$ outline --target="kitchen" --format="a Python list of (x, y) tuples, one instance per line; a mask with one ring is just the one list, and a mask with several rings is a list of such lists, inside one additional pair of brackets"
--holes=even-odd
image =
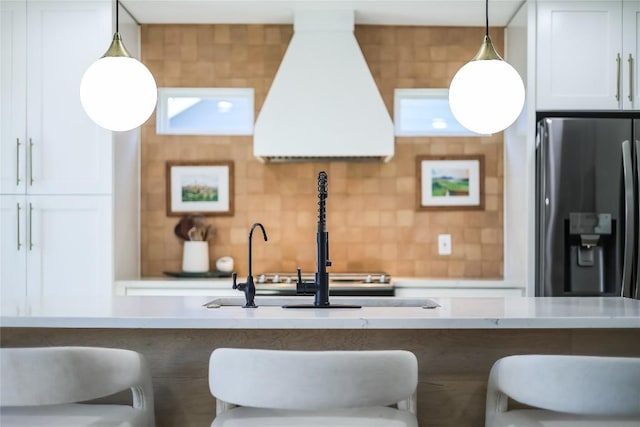
[[(318, 170), (328, 171), (331, 195), (328, 201), (328, 228), (331, 234), (332, 271), (384, 271), (393, 277), (449, 279), (457, 283), (470, 279), (526, 284), (526, 295), (533, 295), (534, 254), (533, 241), (533, 163), (535, 99), (529, 96), (522, 127), (514, 126), (501, 135), (463, 138), (396, 138), (394, 158), (388, 163), (317, 163), (261, 164), (253, 155), (251, 136), (186, 137), (156, 135), (154, 116), (141, 129), (139, 146), (116, 140), (114, 147), (113, 189), (106, 190), (115, 205), (113, 223), (115, 237), (110, 238), (110, 227), (101, 227), (108, 237), (99, 274), (86, 267), (88, 276), (101, 281), (161, 277), (163, 271), (177, 271), (181, 269), (182, 245), (172, 232), (179, 218), (166, 216), (165, 161), (218, 159), (234, 161), (235, 177), (234, 216), (210, 218), (217, 231), (210, 247), (211, 261), (225, 255), (233, 256), (240, 277), (247, 273), (247, 237), (251, 224), (258, 220), (264, 224), (270, 240), (254, 244), (254, 271), (294, 271), (299, 266), (308, 273), (315, 270), (315, 182)], [(141, 59), (149, 66), (160, 87), (190, 86), (255, 87), (257, 113), (293, 31), (291, 25), (227, 24), (199, 27), (157, 24), (141, 26)], [(442, 27), (356, 26), (355, 34), (389, 112), (393, 111), (393, 89), (400, 87), (447, 87), (452, 74), (476, 53), (482, 34), (481, 21), (472, 28)], [(482, 211), (461, 211), (425, 212), (416, 210), (416, 155), (483, 154), (485, 161), (485, 205)], [(528, 94), (535, 93), (536, 84), (525, 75), (535, 75), (535, 64), (522, 55), (536, 56), (526, 20), (535, 18), (535, 3), (529, 2), (511, 24), (511, 37), (522, 45), (504, 47), (504, 36), (499, 28), (491, 28), (493, 41), (525, 78)], [(437, 234), (451, 234), (453, 254), (446, 256), (437, 255)], [(198, 56), (202, 37), (221, 45), (209, 59)], [(59, 291), (59, 285), (53, 281), (45, 294), (52, 296)], [(130, 244), (140, 239), (140, 262), (136, 265), (137, 249)], [(128, 35), (123, 38), (130, 50), (135, 43)], [(104, 51), (106, 41), (100, 40), (96, 49)], [(508, 25), (508, 16), (499, 21), (494, 25)], [(3, 273), (8, 260), (3, 249)], [(478, 16), (482, 17), (482, 5), (477, 5)], [(139, 164), (140, 188), (136, 184)], [(233, 36), (247, 41), (240, 45)], [(118, 139), (137, 136), (116, 135)], [(82, 171), (93, 177), (93, 170)]]
[[(3, 158), (3, 194), (23, 195), (29, 169), (35, 187), (51, 178), (54, 189), (28, 190), (26, 194), (95, 195), (95, 203), (113, 203), (113, 212), (99, 210), (83, 218), (82, 227), (94, 230), (96, 239), (88, 241), (79, 234), (68, 236), (47, 258), (72, 251), (81, 259), (72, 266), (62, 257), (43, 262), (35, 250), (28, 255), (37, 260), (28, 264), (23, 270), (65, 266), (64, 271), (33, 271), (33, 296), (62, 293), (58, 280), (47, 281), (47, 277), (64, 277), (69, 294), (87, 291), (85, 281), (69, 278), (67, 272), (77, 268), (73, 277), (91, 277), (94, 285), (90, 292), (109, 298), (108, 282), (163, 276), (163, 271), (180, 271), (183, 243), (171, 233), (179, 218), (166, 215), (166, 162), (205, 159), (234, 161), (234, 216), (210, 217), (217, 233), (210, 245), (210, 260), (227, 255), (233, 256), (240, 275), (246, 274), (246, 237), (252, 222), (261, 221), (270, 233), (270, 243), (255, 247), (256, 272), (313, 270), (314, 182), (318, 170), (327, 170), (331, 181), (328, 223), (332, 236), (333, 271), (385, 271), (392, 277), (418, 277), (468, 279), (490, 279), (500, 285), (503, 277), (513, 286), (526, 284), (524, 270), (514, 273), (508, 270), (525, 268), (521, 260), (530, 257), (502, 249), (511, 233), (504, 233), (503, 172), (504, 155), (500, 135), (466, 138), (428, 138), (397, 138), (393, 160), (388, 163), (262, 164), (253, 156), (251, 136), (175, 136), (155, 134), (155, 114), (141, 129), (139, 143), (137, 133), (103, 134), (90, 127), (80, 105), (74, 105), (79, 127), (86, 138), (97, 141), (89, 146), (64, 138), (72, 116), (67, 114), (64, 127), (51, 120), (45, 121), (56, 142), (40, 149), (36, 140), (28, 153), (22, 137), (18, 149), (6, 143)], [(190, 86), (254, 87), (256, 115), (269, 87), (269, 80), (275, 73), (293, 30), (288, 26), (241, 25), (233, 28), (247, 41), (244, 47), (230, 41), (232, 26), (219, 26), (217, 43), (215, 26), (196, 27), (167, 25), (142, 26), (141, 53), (161, 87)], [(447, 87), (450, 75), (476, 53), (483, 28), (439, 28), (366, 26), (356, 27), (356, 35), (376, 79), (388, 112), (393, 109), (393, 90), (397, 87)], [(416, 212), (416, 155), (484, 155), (484, 209), (475, 211)], [(23, 240), (27, 234), (27, 203), (20, 203), (20, 220), (16, 219), (15, 203), (6, 197), (4, 210), (10, 241)], [(68, 152), (88, 153), (77, 172), (69, 167), (50, 165), (40, 157), (46, 154), (63, 160)], [(123, 11), (120, 23), (124, 39), (131, 40), (127, 48), (135, 52), (136, 26)], [(452, 237), (452, 255), (437, 256), (437, 235), (446, 233)], [(88, 65), (105, 49), (102, 38), (83, 50)], [(216, 42), (201, 46), (207, 58), (198, 58), (192, 44), (200, 38)], [(417, 57), (401, 69), (393, 61), (401, 54), (413, 56), (413, 49)], [(25, 133), (19, 121), (15, 129), (2, 127), (7, 135)], [(165, 59), (165, 52), (176, 54), (184, 48), (184, 60)], [(24, 264), (24, 252), (19, 252), (7, 265)], [(503, 34), (499, 29), (492, 37), (501, 50)], [(67, 90), (76, 90), (75, 80), (63, 78)], [(39, 93), (41, 99), (62, 98), (56, 93)], [(25, 164), (34, 158), (32, 167), (15, 168), (16, 159)], [(224, 61), (211, 57), (226, 52), (234, 56)], [(23, 273), (2, 269), (27, 283)], [(58, 114), (58, 106), (45, 107), (46, 114)], [(60, 200), (63, 206), (81, 202), (74, 195), (71, 202)], [(392, 40), (405, 40), (397, 46), (382, 46)], [(22, 231), (15, 236), (15, 223), (19, 223)], [(515, 258), (503, 263), (503, 253)], [(46, 64), (51, 73), (57, 61)], [(55, 215), (56, 220), (64, 221), (65, 214)], [(84, 44), (76, 43), (76, 56)], [(75, 73), (80, 80), (85, 67)], [(18, 187), (14, 176), (21, 175)], [(34, 203), (35, 216), (41, 213)], [(7, 255), (16, 251), (7, 246)], [(481, 15), (483, 5), (475, 5)], [(44, 203), (44, 197), (31, 200)], [(524, 252), (527, 245), (516, 245)], [(181, 67), (192, 72), (179, 73)], [(53, 210), (45, 207), (41, 215)], [(67, 165), (68, 159), (56, 164)], [(37, 237), (31, 243), (37, 248)]]

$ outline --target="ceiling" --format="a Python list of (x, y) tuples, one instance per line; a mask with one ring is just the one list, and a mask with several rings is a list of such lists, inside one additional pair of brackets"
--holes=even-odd
[[(289, 0), (285, 1), (267, 0), (119, 0), (140, 24), (163, 23), (237, 23), (252, 24), (263, 23), (292, 24), (294, 11), (300, 9), (354, 9), (356, 24), (375, 25), (484, 26), (485, 14), (485, 0)], [(491, 0), (489, 4), (489, 26), (504, 27), (526, 0)]]

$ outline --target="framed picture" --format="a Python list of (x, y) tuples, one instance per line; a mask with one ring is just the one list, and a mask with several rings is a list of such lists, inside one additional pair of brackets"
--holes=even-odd
[(176, 161), (166, 163), (167, 216), (182, 216), (188, 214), (197, 214), (205, 216), (232, 216), (234, 209), (233, 197), (234, 193), (233, 168), (233, 161), (205, 162)]
[(484, 156), (480, 155), (471, 156), (417, 156), (418, 189), (417, 196), (417, 210), (482, 210), (484, 206), (484, 172), (483, 168)]

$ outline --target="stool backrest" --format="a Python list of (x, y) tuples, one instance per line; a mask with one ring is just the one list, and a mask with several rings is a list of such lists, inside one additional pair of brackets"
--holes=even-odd
[(142, 355), (131, 350), (91, 347), (43, 347), (39, 348), (0, 348), (0, 406), (27, 406), (61, 404), (80, 402), (107, 396), (128, 389), (133, 390), (133, 407), (150, 409), (150, 416), (153, 420), (153, 391), (150, 374), (146, 361)]
[(413, 353), (400, 350), (376, 351), (295, 351), (221, 348), (213, 351), (210, 360), (209, 381), (211, 393), (219, 400), (241, 406), (281, 409), (312, 409), (343, 408), (400, 404), (402, 408), (415, 412), (415, 404), (406, 404), (411, 400), (415, 401), (418, 373), (417, 359)]
[(554, 411), (578, 414), (609, 415), (627, 415), (640, 414), (640, 358), (552, 355), (518, 355), (499, 359), (493, 366), (490, 373), (487, 394), (487, 419), (495, 412), (504, 412), (507, 408), (507, 398), (538, 408)]

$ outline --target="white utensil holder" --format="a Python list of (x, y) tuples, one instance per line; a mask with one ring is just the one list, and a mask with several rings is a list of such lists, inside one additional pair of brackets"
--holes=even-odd
[(183, 253), (182, 270), (185, 272), (209, 272), (209, 259), (208, 242), (204, 241), (184, 241)]

